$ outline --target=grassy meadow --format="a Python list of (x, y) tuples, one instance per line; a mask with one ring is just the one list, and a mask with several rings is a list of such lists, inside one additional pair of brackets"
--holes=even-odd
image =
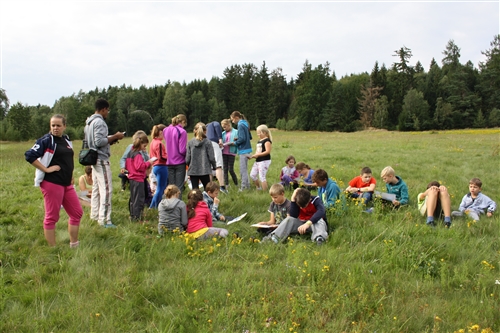
[[(229, 232), (238, 232), (239, 237), (198, 242), (175, 232), (159, 239), (155, 210), (146, 211), (149, 223), (137, 224), (128, 221), (128, 192), (120, 192), (119, 159), (131, 138), (112, 146), (113, 194), (113, 220), (118, 229), (105, 229), (90, 221), (88, 207), (81, 222), (79, 248), (70, 250), (66, 215), (63, 210), (57, 228), (57, 247), (47, 247), (43, 234), (42, 223), (44, 214), (42, 194), (33, 184), (34, 168), (24, 160), (24, 153), (34, 142), (0, 143), (0, 332), (365, 332), (500, 332), (500, 211), (491, 218), (483, 216), (478, 224), (466, 219), (454, 220), (451, 228), (428, 228), (416, 209), (416, 198), (430, 180), (438, 180), (448, 187), (454, 211), (468, 190), (468, 179), (478, 176), (483, 182), (483, 192), (499, 204), (500, 198), (500, 129), (405, 133), (381, 131), (348, 133), (292, 132), (273, 131), (272, 163), (268, 176), (269, 183), (276, 182), (288, 154), (314, 168), (323, 168), (343, 189), (364, 165), (371, 167), (377, 180), (377, 190), (385, 189), (379, 171), (390, 164), (409, 186), (410, 206), (396, 211), (384, 211), (376, 201), (374, 214), (367, 214), (353, 201), (347, 201), (345, 210), (329, 211), (330, 239), (320, 247), (305, 237), (294, 237), (282, 244), (252, 242), (257, 233), (250, 225), (268, 219), (269, 194), (262, 191), (237, 192), (233, 183), (228, 196), (221, 194), (220, 212), (235, 216), (249, 212), (244, 220), (228, 226)], [(75, 180), (83, 173), (83, 167), (75, 162)], [(74, 141), (75, 151), (79, 151), (81, 141)]]

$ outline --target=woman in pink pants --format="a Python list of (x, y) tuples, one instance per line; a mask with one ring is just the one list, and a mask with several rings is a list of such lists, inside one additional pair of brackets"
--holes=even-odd
[(50, 246), (56, 246), (55, 224), (59, 219), (60, 210), (62, 205), (69, 216), (68, 227), (70, 239), (70, 247), (76, 247), (79, 245), (78, 236), (79, 226), (83, 211), (76, 192), (73, 186), (73, 173), (74, 165), (73, 158), (74, 154), (72, 144), (67, 135), (62, 135), (66, 127), (66, 119), (61, 115), (54, 115), (50, 120), (50, 132), (37, 140), (34, 146), (25, 153), (25, 159), (36, 168), (35, 177), (35, 186), (40, 186), (44, 199), (45, 212), (44, 225), (44, 234), (47, 241)]

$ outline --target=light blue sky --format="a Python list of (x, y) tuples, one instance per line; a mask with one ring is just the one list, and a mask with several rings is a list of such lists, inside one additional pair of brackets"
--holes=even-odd
[(376, 60), (389, 66), (398, 58), (393, 57), (395, 51), (404, 45), (412, 50), (412, 65), (419, 60), (427, 71), (433, 56), (440, 65), (446, 44), (452, 38), (461, 50), (461, 62), (472, 61), (475, 66), (484, 58), (480, 52), (489, 48), (495, 34), (499, 34), (499, 1), (440, 2), (436, 1), (292, 2), (118, 2), (41, 1), (5, 0), (0, 3), (1, 53), (0, 86), (5, 89), (12, 105), (17, 102), (30, 105), (44, 104), (52, 106), (57, 99), (77, 92), (126, 84), (137, 88), (142, 84), (148, 86), (165, 84), (167, 80), (185, 82), (215, 76), (222, 77), (223, 69), (235, 64), (253, 63), (259, 68), (265, 60), (269, 72), (280, 66), (288, 79), (299, 75), (306, 58), (314, 66), (328, 62), (339, 78), (345, 74), (370, 72)]

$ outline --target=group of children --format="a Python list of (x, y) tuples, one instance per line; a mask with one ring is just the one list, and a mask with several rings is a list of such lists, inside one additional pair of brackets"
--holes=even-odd
[[(251, 137), (248, 124), (243, 115), (236, 111), (231, 116), (231, 122), (238, 124), (238, 130), (233, 129), (229, 119), (220, 122), (224, 129), (220, 142), (214, 146), (207, 138), (207, 128), (204, 123), (197, 123), (194, 128), (194, 138), (188, 142), (186, 155), (187, 175), (193, 185), (188, 195), (187, 206), (181, 199), (181, 191), (176, 185), (170, 185), (163, 191), (164, 197), (158, 204), (159, 218), (158, 230), (160, 234), (177, 229), (191, 234), (196, 238), (205, 238), (217, 234), (224, 238), (228, 233), (226, 229), (213, 227), (213, 222), (226, 222), (233, 219), (218, 212), (219, 201), (218, 196), (221, 191), (228, 192), (217, 183), (211, 181), (212, 172), (221, 164), (213, 150), (222, 150), (225, 184), (228, 184), (228, 173), (230, 173), (236, 186), (238, 181), (234, 171), (235, 154), (240, 155), (241, 191), (250, 188), (247, 171), (247, 162), (251, 159), (256, 159), (249, 176), (254, 182), (257, 189), (267, 190), (268, 186), (266, 177), (271, 163), (272, 136), (266, 125), (259, 125), (256, 131), (259, 138), (254, 154), (249, 144)], [(312, 170), (305, 162), (296, 163), (294, 156), (288, 156), (280, 174), (280, 183), (272, 185), (269, 191), (272, 201), (269, 207), (270, 217), (269, 221), (258, 223), (267, 226), (265, 230), (270, 231), (263, 241), (271, 240), (277, 243), (295, 233), (302, 234), (310, 232), (312, 240), (321, 245), (328, 239), (328, 225), (325, 211), (341, 202), (342, 192), (347, 196), (359, 201), (366, 208), (365, 213), (372, 213), (371, 202), (376, 195), (389, 202), (392, 207), (397, 208), (409, 204), (408, 186), (395, 172), (390, 165), (382, 170), (381, 177), (386, 186), (386, 193), (375, 192), (376, 182), (369, 167), (362, 168), (360, 175), (353, 178), (346, 189), (342, 191), (323, 169)], [(417, 194), (419, 212), (427, 218), (427, 224), (435, 227), (435, 219), (443, 215), (445, 227), (451, 227), (451, 217), (467, 214), (472, 219), (479, 220), (479, 215), (485, 212), (489, 217), (496, 209), (496, 203), (481, 192), (482, 182), (477, 178), (473, 178), (470, 182), (468, 194), (463, 198), (458, 211), (452, 212), (450, 197), (445, 186), (435, 181), (429, 183), (425, 192)], [(139, 131), (133, 136), (133, 143), (127, 148), (122, 159), (122, 174), (126, 170), (131, 192), (129, 204), (131, 220), (140, 220), (145, 201), (147, 170), (157, 158), (150, 159), (146, 151), (149, 140), (145, 132)], [(285, 188), (294, 189), (291, 200), (285, 198)], [(200, 181), (203, 186), (203, 193), (197, 185)], [(317, 196), (311, 195), (311, 190), (317, 190)]]

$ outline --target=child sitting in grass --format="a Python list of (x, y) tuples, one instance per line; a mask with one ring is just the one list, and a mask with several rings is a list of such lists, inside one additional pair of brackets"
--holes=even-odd
[(431, 226), (435, 226), (434, 218), (439, 218), (444, 212), (444, 223), (448, 229), (451, 225), (451, 202), (449, 194), (446, 187), (442, 185), (437, 181), (433, 181), (428, 184), (425, 192), (419, 193), (417, 197), (418, 203), (418, 208), (422, 216), (427, 216), (427, 225)]
[(281, 183), (285, 188), (289, 188), (291, 185), (295, 190), (298, 186), (298, 184), (300, 179), (300, 175), (295, 166), (296, 161), (294, 157), (295, 156), (289, 155), (291, 156), (288, 156), (285, 162), (286, 166), (281, 169), (280, 178)]
[(408, 188), (406, 184), (400, 177), (395, 175), (395, 171), (392, 167), (388, 166), (383, 169), (381, 173), (381, 177), (386, 184), (386, 188), (388, 193), (396, 195), (396, 199), (392, 200), (393, 207), (398, 208), (403, 205), (407, 205), (409, 200), (408, 192)]
[(176, 185), (171, 184), (167, 186), (164, 192), (165, 198), (162, 199), (158, 207), (159, 218), (158, 231), (161, 236), (165, 230), (172, 231), (176, 230), (183, 231), (186, 229), (187, 223), (187, 214), (186, 205), (183, 201), (179, 199), (181, 193), (179, 189)]
[(306, 187), (308, 190), (314, 189), (315, 185), (312, 179), (312, 176), (314, 172), (315, 171), (308, 166), (310, 165), (308, 165), (303, 162), (299, 162), (296, 166), (296, 169), (299, 173), (301, 177), (300, 184), (300, 186)]
[(341, 192), (339, 187), (336, 182), (330, 179), (326, 171), (322, 169), (317, 169), (312, 176), (312, 180), (318, 188), (318, 196), (322, 199), (323, 204), (326, 209), (334, 207), (338, 200)]
[(206, 186), (203, 195), (203, 199), (206, 204), (210, 210), (212, 217), (212, 221), (215, 222), (221, 221), (224, 222), (232, 221), (233, 217), (225, 216), (218, 211), (220, 201), (218, 198), (220, 191), (220, 187), (218, 183), (214, 182), (209, 182)]
[(202, 240), (210, 238), (217, 235), (224, 238), (228, 236), (228, 230), (221, 228), (212, 227), (212, 215), (207, 205), (203, 200), (203, 193), (198, 189), (193, 189), (188, 194), (188, 201), (187, 205), (188, 217), (188, 223), (186, 232), (194, 238)]
[(328, 239), (328, 227), (326, 219), (325, 210), (321, 199), (317, 196), (311, 196), (309, 190), (302, 188), (298, 188), (292, 193), (289, 215), (286, 219), (281, 222), (276, 229), (270, 235), (265, 237), (263, 241), (270, 240), (277, 244), (281, 241), (286, 239), (291, 234), (303, 234), (311, 232), (311, 240), (321, 245)]
[(486, 216), (491, 217), (496, 209), (497, 206), (495, 202), (487, 196), (482, 193), (482, 181), (478, 178), (472, 178), (469, 182), (469, 192), (463, 198), (459, 207), (459, 211), (453, 211), (451, 216), (457, 217), (462, 216), (465, 214), (475, 221), (479, 221), (480, 214), (484, 214), (486, 209)]
[(352, 198), (360, 199), (361, 202), (366, 205), (371, 201), (376, 185), (376, 179), (372, 175), (372, 170), (368, 167), (362, 167), (360, 175), (352, 179), (349, 183), (349, 185), (346, 190)]
[(258, 228), (259, 232), (263, 232), (268, 233), (279, 225), (283, 220), (289, 216), (289, 211), (291, 204), (290, 200), (285, 197), (285, 189), (283, 185), (279, 184), (273, 184), (270, 189), (269, 193), (272, 199), (268, 211), (270, 214), (270, 219), (267, 221), (260, 222), (257, 224), (270, 226), (273, 228)]

